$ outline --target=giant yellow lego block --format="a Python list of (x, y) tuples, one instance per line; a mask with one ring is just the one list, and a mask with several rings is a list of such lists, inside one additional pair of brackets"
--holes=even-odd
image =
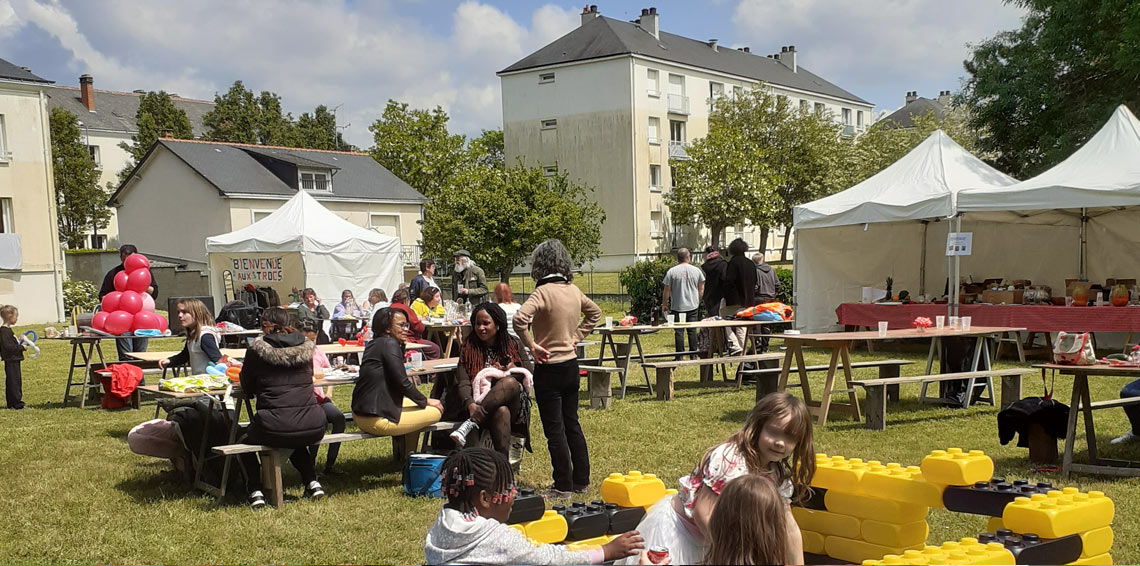
[(892, 463), (885, 466), (872, 467), (863, 474), (860, 483), (862, 494), (923, 506), (939, 508), (943, 508), (942, 495), (944, 486), (928, 482), (924, 479), (920, 467), (910, 466), (905, 468), (898, 464)]
[(792, 513), (801, 530), (811, 531), (827, 535), (831, 535), (854, 539), (860, 538), (861, 529), (860, 520), (854, 517), (824, 511), (812, 510), (800, 507), (791, 507)]
[(1103, 554), (1107, 554), (1111, 549), (1114, 542), (1114, 534), (1111, 527), (1103, 527), (1085, 532), (1079, 534), (1082, 541), (1082, 551), (1081, 558), (1087, 558)]
[(601, 493), (603, 501), (625, 507), (641, 507), (650, 506), (665, 495), (666, 489), (664, 483), (653, 474), (643, 474), (638, 471), (631, 471), (627, 474), (614, 473), (602, 482)]
[(986, 529), (985, 532), (995, 533), (999, 530), (1005, 529), (1005, 527), (1001, 517), (990, 517), (987, 521)]
[(992, 459), (979, 450), (973, 450), (966, 452), (958, 448), (950, 448), (946, 450), (934, 450), (922, 460), (921, 471), (927, 482), (943, 485), (968, 486), (980, 481), (988, 481), (993, 477), (994, 467)]
[(521, 534), (526, 535), (525, 527), (521, 524), (508, 524), (508, 528), (518, 531)]
[(1076, 561), (1068, 563), (1072, 565), (1113, 565), (1113, 558), (1107, 553), (1085, 558), (1081, 558)]
[(618, 535), (603, 535), (601, 536), (574, 542), (564, 546), (569, 550), (576, 551), (587, 550), (603, 546), (613, 540)]
[(825, 495), (824, 500), (826, 508), (832, 512), (856, 517), (862, 519), (870, 519), (890, 523), (908, 523), (916, 521), (925, 520), (929, 511), (928, 507), (864, 495), (828, 490)]
[(1109, 526), (1114, 518), (1114, 503), (1100, 491), (1081, 493), (1075, 488), (1066, 488), (1062, 491), (1051, 491), (1047, 494), (1035, 494), (1028, 498), (1020, 497), (1006, 506), (1002, 516), (1004, 525), (1009, 529), (1019, 533), (1035, 533), (1044, 538), (1056, 538), (1088, 531)]
[(885, 556), (880, 560), (865, 560), (862, 564), (952, 564), (975, 565), (1015, 565), (1015, 557), (999, 543), (992, 543), (985, 545), (978, 543), (977, 539), (971, 538), (965, 538), (958, 542), (946, 542), (941, 547), (927, 546), (920, 552), (914, 551)]
[(811, 483), (812, 487), (849, 493), (858, 493), (860, 489), (860, 479), (865, 471), (872, 467), (881, 465), (879, 461), (864, 462), (860, 459), (854, 458), (849, 460), (841, 456), (829, 457), (825, 454), (816, 454), (816, 470)]
[(868, 519), (863, 521), (861, 527), (861, 538), (869, 542), (885, 546), (902, 548), (924, 544), (929, 534), (929, 526), (925, 520), (921, 520), (907, 523), (897, 524), (878, 521)]
[(523, 523), (520, 524), (524, 529), (527, 536), (534, 541), (545, 544), (550, 544), (562, 542), (568, 534), (568, 526), (564, 517), (553, 510), (546, 510), (542, 518), (537, 520)]
[(650, 508), (658, 502), (665, 498), (678, 493), (676, 489), (669, 488), (671, 489), (666, 489), (662, 497), (649, 504), (642, 506), (647, 513), (649, 512)]
[(822, 555), (825, 554), (825, 535), (815, 532), (801, 529), (801, 536), (803, 544), (803, 551), (809, 553)]
[(880, 560), (888, 554), (902, 555), (905, 551), (911, 549), (915, 550), (922, 549), (921, 545), (909, 548), (888, 547), (871, 543), (861, 540), (835, 536), (828, 536), (825, 540), (826, 556), (853, 563), (860, 564), (866, 560)]

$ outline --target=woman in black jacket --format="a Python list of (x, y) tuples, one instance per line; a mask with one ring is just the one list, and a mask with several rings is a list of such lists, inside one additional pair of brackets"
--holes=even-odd
[(374, 314), (372, 324), (375, 336), (366, 348), (361, 362), (360, 373), (353, 392), (352, 409), (355, 423), (361, 431), (378, 436), (399, 436), (435, 423), (441, 419), (442, 405), (439, 400), (426, 398), (416, 387), (407, 375), (405, 368), (405, 344), (410, 338), (410, 326), (403, 312), (389, 307), (380, 309)]
[[(319, 498), (325, 494), (317, 479), (314, 460), (307, 447), (320, 441), (325, 434), (326, 418), (313, 393), (313, 365), (314, 344), (288, 325), (288, 316), (284, 308), (274, 307), (265, 310), (261, 317), (264, 336), (254, 341), (248, 348), (240, 376), (242, 392), (246, 397), (256, 396), (256, 410), (242, 442), (284, 448), (295, 448), (289, 459), (301, 475), (306, 497)], [(250, 495), (250, 507), (259, 508), (265, 505), (258, 461), (252, 453), (243, 456)]]

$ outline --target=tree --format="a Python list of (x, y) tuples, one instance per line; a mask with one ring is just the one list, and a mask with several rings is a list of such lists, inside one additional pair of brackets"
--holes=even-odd
[(914, 128), (899, 128), (893, 122), (881, 121), (875, 123), (851, 143), (845, 155), (846, 165), (841, 168), (844, 173), (841, 184), (843, 188), (852, 186), (876, 174), (902, 157), (926, 139), (935, 131), (940, 129), (967, 151), (985, 161), (993, 162), (997, 154), (987, 151), (981, 147), (981, 134), (971, 125), (964, 107), (953, 107), (940, 119), (931, 111), (913, 118)]
[(324, 105), (319, 105), (312, 114), (306, 113), (301, 115), (296, 124), (296, 146), (313, 149), (334, 150), (347, 149), (348, 145), (337, 128), (334, 114)]
[(450, 134), (447, 128), (449, 117), (443, 109), (437, 106), (434, 110), (410, 109), (408, 104), (389, 100), (381, 118), (368, 128), (374, 135), (375, 146), (370, 151), (373, 158), (390, 171), (429, 198), (435, 198), (448, 184), (451, 176), (465, 166), (471, 156), (464, 150), (465, 136)]
[(70, 249), (83, 249), (86, 229), (106, 228), (112, 212), (106, 205), (107, 195), (98, 185), (100, 174), (86, 146), (81, 139), (80, 129), (76, 115), (64, 109), (53, 108), (49, 119), (50, 123), (54, 181), (57, 203), (58, 229), (60, 237)]
[(214, 141), (269, 145), (296, 146), (294, 127), (292, 116), (282, 111), (281, 100), (275, 93), (263, 91), (256, 97), (240, 80), (235, 82), (224, 95), (215, 95), (215, 108), (203, 116), (203, 123), (208, 129), (203, 139)]
[(481, 164), (501, 169), (505, 167), (505, 146), (503, 130), (483, 130), (479, 137), (471, 139), (468, 144), (468, 151), (471, 157)]
[(121, 183), (134, 167), (146, 154), (158, 138), (167, 136), (177, 139), (193, 139), (193, 134), (190, 122), (185, 111), (174, 106), (170, 96), (164, 91), (155, 92), (151, 91), (141, 96), (136, 118), (138, 133), (133, 139), (132, 145), (122, 141), (119, 146), (130, 153), (133, 159), (119, 174)]
[(981, 148), (996, 154), (995, 166), (1021, 179), (1037, 174), (1063, 160), (1098, 130), (1120, 103), (1140, 110), (1140, 10), (1140, 3), (1130, 0), (1014, 0), (1029, 11), (1020, 29), (1003, 32), (974, 46), (969, 59), (964, 62), (967, 75), (961, 97), (969, 111), (970, 124), (983, 133)]
[(422, 229), (425, 255), (447, 257), (456, 249), (470, 249), (474, 259), (489, 273), (498, 273), (503, 281), (507, 281), (512, 270), (523, 263), (536, 245), (549, 238), (561, 239), (579, 266), (600, 256), (601, 227), (606, 214), (589, 196), (591, 189), (570, 181), (566, 172), (547, 178), (540, 168), (525, 167), (521, 161), (516, 167), (505, 169), (478, 163), (469, 163), (450, 177), (448, 183), (426, 204)]

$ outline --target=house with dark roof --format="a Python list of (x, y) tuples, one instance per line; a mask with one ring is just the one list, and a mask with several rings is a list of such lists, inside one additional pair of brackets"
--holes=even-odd
[[(637, 20), (629, 22), (602, 16), (596, 5), (585, 8), (578, 28), (500, 71), (506, 157), (509, 163), (519, 158), (552, 174), (562, 171), (595, 189), (595, 197), (608, 213), (603, 229), (602, 257), (593, 265), (600, 269), (621, 268), (646, 253), (661, 253), (682, 245), (704, 247), (710, 240), (706, 228), (673, 223), (662, 196), (673, 184), (669, 161), (688, 158), (685, 148), (690, 141), (706, 135), (713, 100), (762, 86), (806, 109), (832, 115), (853, 136), (870, 124), (873, 104), (801, 66), (795, 46), (782, 46), (778, 52), (763, 57), (747, 47), (731, 48), (714, 39), (698, 40), (664, 32), (657, 8), (645, 8)], [(760, 230), (752, 226), (730, 227), (724, 238), (744, 237), (753, 248), (780, 248), (779, 239), (759, 243)]]
[(406, 261), (417, 261), (423, 206), (427, 199), (365, 153), (318, 150), (190, 140), (159, 139), (110, 198), (108, 204), (117, 209), (121, 239), (145, 244), (149, 255), (198, 269), (206, 266), (205, 238), (237, 230), (264, 218), (301, 190), (306, 191), (332, 212), (357, 225), (399, 238), (404, 248)]
[[(92, 157), (100, 171), (100, 186), (105, 187), (110, 183), (117, 184), (119, 172), (132, 163), (132, 155), (120, 147), (121, 143), (131, 144), (138, 131), (136, 117), (141, 98), (147, 91), (121, 92), (95, 89), (93, 76), (84, 74), (79, 77), (79, 87), (55, 85), (46, 87), (49, 109), (62, 108), (76, 115), (80, 123), (81, 136), (87, 145)], [(203, 121), (204, 115), (214, 109), (214, 102), (187, 98), (171, 94), (173, 105), (184, 111), (189, 119), (195, 137), (201, 137), (206, 131)], [(131, 242), (119, 240), (117, 216), (113, 213), (107, 227), (91, 234), (90, 248), (101, 249)]]
[(28, 69), (0, 59), (0, 304), (14, 304), (20, 309), (20, 324), (55, 322), (65, 318), (62, 297), (62, 284), (65, 274), (63, 257), (59, 245), (57, 211), (51, 155), (50, 120), (46, 90), (51, 81), (38, 76)]
[(879, 121), (886, 125), (897, 128), (906, 129), (914, 128), (914, 119), (932, 112), (939, 121), (945, 118), (951, 107), (952, 94), (950, 90), (940, 91), (938, 98), (932, 99), (918, 96), (916, 91), (908, 91), (904, 97), (904, 106), (884, 117)]

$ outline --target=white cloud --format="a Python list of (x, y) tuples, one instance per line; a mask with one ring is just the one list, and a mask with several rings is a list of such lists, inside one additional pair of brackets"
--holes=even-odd
[(14, 33), (22, 27), (23, 23), (17, 15), (9, 0), (0, 0), (0, 37), (7, 37)]

